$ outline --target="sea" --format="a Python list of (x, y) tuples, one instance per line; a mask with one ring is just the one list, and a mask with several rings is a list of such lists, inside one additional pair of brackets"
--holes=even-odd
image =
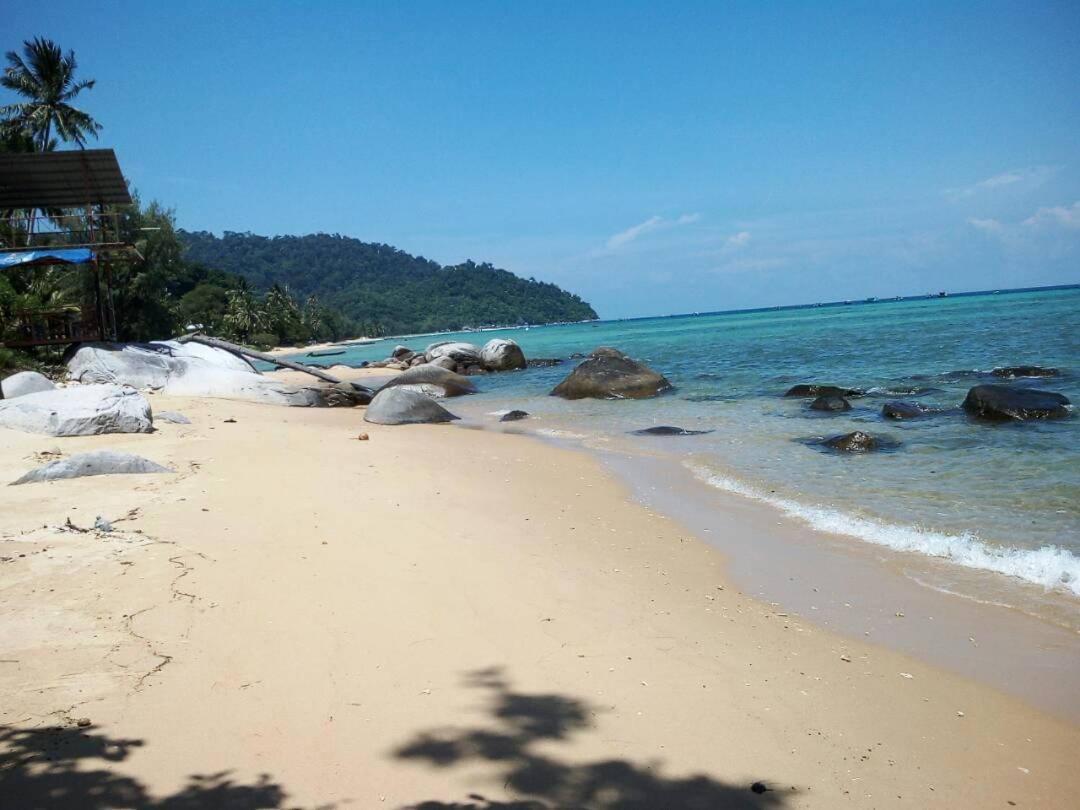
[[(354, 363), (385, 358), (396, 343), (418, 351), (433, 341), (460, 340), (480, 344), (497, 336), (516, 340), (529, 358), (560, 359), (558, 366), (476, 377), (480, 394), (448, 401), (448, 407), (470, 424), (497, 426), (500, 413), (519, 408), (531, 416), (512, 428), (626, 458), (658, 459), (716, 492), (755, 500), (823, 535), (870, 546), (905, 562), (904, 570), (925, 585), (991, 603), (1013, 606), (1080, 633), (1080, 416), (1016, 423), (989, 423), (971, 418), (959, 408), (970, 386), (997, 383), (1061, 392), (1080, 405), (1080, 286), (608, 321), (386, 339), (321, 361)], [(571, 357), (601, 346), (615, 347), (663, 373), (673, 385), (672, 391), (648, 400), (563, 400), (548, 393), (580, 360)], [(847, 412), (821, 413), (808, 409), (809, 400), (782, 396), (798, 383), (830, 384), (864, 391)], [(880, 439), (885, 449), (847, 456), (825, 449), (820, 440), (859, 429)], [(1058, 368), (1059, 376), (1005, 381), (990, 374), (996, 368), (1019, 364)], [(930, 414), (904, 422), (883, 418), (882, 405), (895, 400), (920, 403)], [(707, 433), (681, 436), (637, 436), (632, 432), (661, 424)]]

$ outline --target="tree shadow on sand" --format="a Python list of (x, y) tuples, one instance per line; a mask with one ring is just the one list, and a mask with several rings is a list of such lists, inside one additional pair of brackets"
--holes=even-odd
[(229, 771), (189, 777), (188, 784), (176, 793), (156, 798), (135, 778), (117, 772), (115, 764), (124, 761), (133, 750), (144, 745), (141, 740), (110, 738), (93, 727), (56, 726), (33, 729), (0, 726), (0, 810), (115, 810), (145, 807), (152, 810), (202, 810), (213, 808), (232, 810), (272, 810), (285, 807), (286, 791), (264, 774), (252, 785), (233, 782)]
[(581, 763), (564, 762), (535, 750), (538, 745), (567, 740), (571, 735), (589, 728), (591, 707), (580, 700), (556, 694), (525, 694), (513, 691), (498, 667), (470, 673), (465, 684), (491, 692), (491, 728), (453, 729), (423, 732), (393, 753), (400, 759), (420, 761), (440, 769), (472, 763), (492, 763), (498, 770), (499, 781), (521, 798), (510, 801), (493, 801), (472, 793), (465, 802), (430, 800), (412, 806), (409, 810), (548, 810), (576, 808), (604, 810), (766, 810), (786, 805), (781, 793), (760, 782), (738, 786), (725, 784), (703, 775), (675, 778), (662, 776), (660, 762), (641, 766), (625, 760), (610, 759)]

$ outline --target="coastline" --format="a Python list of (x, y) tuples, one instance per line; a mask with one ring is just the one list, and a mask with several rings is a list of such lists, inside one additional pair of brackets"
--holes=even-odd
[[(133, 450), (181, 471), (171, 476), (117, 476), (4, 489), (4, 637), (3, 666), (4, 724), (30, 728), (88, 717), (90, 733), (144, 741), (122, 761), (102, 766), (134, 776), (157, 796), (181, 789), (188, 775), (233, 769), (230, 779), (243, 784), (266, 772), (299, 805), (351, 800), (355, 806), (402, 806), (426, 800), (552, 798), (506, 778), (507, 763), (557, 763), (575, 773), (597, 762), (616, 762), (651, 790), (683, 788), (690, 774), (702, 774), (710, 793), (747, 807), (922, 806), (1069, 806), (1079, 727), (983, 685), (874, 644), (887, 638), (849, 639), (737, 591), (726, 571), (732, 562), (681, 524), (644, 505), (596, 459), (528, 437), (432, 426), (386, 428), (362, 423), (359, 410), (290, 410), (244, 403), (154, 396), (154, 407), (186, 412), (193, 425), (162, 425), (158, 434), (62, 439), (3, 432), (2, 473), (10, 480), (33, 463), (27, 456), (56, 445), (67, 452), (102, 447)], [(450, 726), (503, 734), (508, 760), (469, 747)], [(40, 528), (126, 515), (111, 536)], [(758, 779), (773, 788), (759, 800), (746, 786)]]

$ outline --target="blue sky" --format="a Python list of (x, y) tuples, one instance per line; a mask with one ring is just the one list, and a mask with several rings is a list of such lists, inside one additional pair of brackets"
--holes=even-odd
[(3, 51), (41, 34), (75, 50), (84, 74), (99, 80), (82, 105), (105, 125), (99, 144), (114, 147), (140, 195), (172, 206), (183, 228), (270, 234), (327, 231), (388, 243), (443, 263), (485, 259), (520, 274), (553, 281), (581, 294), (608, 318), (926, 292), (1080, 282), (1080, 5), (1075, 2), (641, 3), (121, 3), (4, 3)]

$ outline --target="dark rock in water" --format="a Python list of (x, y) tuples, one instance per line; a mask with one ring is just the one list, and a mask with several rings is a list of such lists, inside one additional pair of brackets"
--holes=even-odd
[(364, 417), (366, 421), (378, 424), (389, 425), (453, 422), (459, 418), (446, 410), (433, 399), (421, 393), (401, 387), (393, 387), (380, 390), (373, 399), (368, 407)]
[(670, 382), (663, 376), (647, 366), (632, 359), (616, 349), (603, 347), (596, 350), (551, 391), (552, 395), (568, 399), (594, 398), (605, 399), (636, 399), (652, 397), (672, 388)]
[(856, 397), (862, 396), (862, 392), (857, 390), (828, 385), (812, 384), (798, 384), (790, 388), (784, 395), (786, 397), (798, 397), (803, 398), (827, 396)]
[(569, 355), (569, 359), (583, 359), (587, 357), (584, 353), (578, 352), (574, 352)]
[(1069, 398), (1057, 393), (1025, 388), (1016, 388), (1004, 385), (979, 385), (970, 389), (963, 403), (963, 408), (971, 415), (985, 419), (1001, 421), (1064, 417), (1068, 415)]
[(98, 475), (121, 474), (170, 473), (172, 470), (147, 459), (130, 453), (103, 450), (76, 454), (64, 459), (53, 461), (27, 473), (13, 483), (13, 485)]
[(415, 353), (414, 351), (403, 345), (400, 344), (395, 346), (391, 353), (391, 358), (398, 359), (405, 357), (412, 357)]
[(851, 410), (851, 404), (842, 396), (834, 394), (820, 396), (813, 400), (809, 406), (809, 408), (816, 411), (831, 412), (838, 412)]
[(885, 404), (882, 409), (882, 415), (887, 418), (899, 420), (917, 418), (926, 415), (927, 411), (923, 406), (913, 403), (898, 401), (892, 401)]
[(518, 421), (529, 417), (528, 413), (522, 410), (512, 410), (502, 415), (499, 421), (504, 422)]
[(860, 431), (856, 431), (827, 439), (821, 443), (827, 447), (842, 452), (864, 452), (877, 449), (879, 444), (873, 437)]
[(557, 358), (531, 358), (527, 360), (527, 367), (532, 368), (544, 368), (551, 367), (562, 364), (564, 360)]
[(1024, 377), (1033, 377), (1038, 378), (1055, 377), (1060, 375), (1059, 369), (1046, 367), (1034, 366), (1015, 366), (1013, 367), (1002, 367), (993, 369), (990, 373), (994, 376), (1007, 379), (1012, 379)]
[(714, 432), (710, 430), (693, 430), (672, 426), (657, 426), (631, 431), (635, 435), (664, 436), (678, 436), (701, 435)]

